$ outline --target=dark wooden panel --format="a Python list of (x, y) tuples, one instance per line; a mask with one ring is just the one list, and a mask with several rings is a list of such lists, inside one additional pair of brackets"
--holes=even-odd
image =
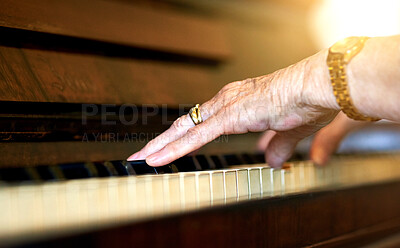
[(0, 4), (0, 26), (77, 37), (109, 42), (184, 54), (188, 54), (218, 60), (224, 60), (230, 55), (222, 27), (217, 20), (211, 20), (182, 14), (171, 10), (151, 8), (117, 2), (94, 0), (65, 0), (59, 1), (45, 0), (41, 1), (29, 0), (14, 1), (10, 0), (2, 0)]
[[(47, 142), (5, 142), (0, 144), (0, 152), (1, 156), (0, 163), (0, 168), (11, 167), (28, 167), (33, 166), (64, 163), (97, 161), (120, 160), (126, 159), (130, 155), (142, 148), (147, 142), (160, 133), (155, 131), (149, 133), (141, 132), (129, 134), (127, 138), (121, 137), (117, 140), (116, 136), (106, 135), (110, 133), (96, 134), (88, 133), (87, 136), (92, 136), (92, 141), (87, 141), (83, 140), (79, 141)], [(208, 144), (199, 151), (199, 154), (216, 154), (255, 153), (254, 148), (258, 138), (258, 134), (249, 134), (245, 136), (224, 136)], [(97, 135), (95, 141), (93, 135)]]
[[(334, 247), (356, 247), (400, 229), (400, 197), (395, 197), (400, 191), (400, 182), (387, 183), (337, 190), (332, 190), (268, 199), (256, 200), (226, 207), (217, 207), (198, 212), (190, 213), (133, 224), (114, 227), (56, 240), (46, 243), (50, 247), (70, 246), (77, 244), (87, 247), (129, 247), (133, 245), (139, 247), (300, 247), (316, 244)], [(337, 243), (320, 243), (323, 241), (348, 236)], [(343, 213), (352, 213), (348, 215)]]
[(24, 48), (0, 47), (0, 101), (60, 102), (79, 103), (107, 103), (122, 104), (126, 103), (143, 104), (166, 104), (170, 107), (178, 107), (178, 104), (191, 104), (197, 102), (204, 102), (214, 95), (219, 89), (219, 85), (212, 84), (209, 78), (211, 68), (203, 66), (197, 66), (180, 63), (173, 63), (130, 59), (83, 54), (57, 52)]

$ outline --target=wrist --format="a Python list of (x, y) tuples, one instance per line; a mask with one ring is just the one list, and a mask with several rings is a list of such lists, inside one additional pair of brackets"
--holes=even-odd
[(327, 109), (340, 111), (340, 107), (337, 102), (335, 97), (330, 79), (329, 70), (326, 61), (328, 53), (328, 49), (325, 49), (306, 59), (305, 60), (304, 69), (303, 96), (303, 100), (305, 104), (311, 107), (318, 109)]
[[(376, 61), (374, 64), (374, 68), (370, 68), (370, 63), (365, 63), (365, 61), (373, 61), (369, 55), (375, 53), (373, 52), (379, 48), (379, 43), (376, 42), (376, 38), (370, 38), (365, 44), (362, 51), (353, 58), (347, 66), (348, 88), (349, 88), (350, 96), (355, 107), (360, 113), (364, 115), (373, 117), (377, 117), (376, 114), (382, 111), (377, 109), (376, 101), (374, 101), (374, 95), (383, 96), (389, 93), (383, 88), (376, 87), (374, 86), (382, 80), (376, 81), (370, 79), (375, 77), (371, 75), (371, 71), (375, 70), (380, 67)], [(372, 74), (376, 74), (374, 71)]]

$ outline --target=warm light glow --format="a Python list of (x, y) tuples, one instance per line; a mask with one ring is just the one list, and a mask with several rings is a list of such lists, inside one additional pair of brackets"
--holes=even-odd
[(400, 34), (400, 0), (321, 0), (311, 9), (309, 21), (311, 31), (319, 48), (323, 48), (328, 47), (339, 40), (349, 36), (382, 36)]

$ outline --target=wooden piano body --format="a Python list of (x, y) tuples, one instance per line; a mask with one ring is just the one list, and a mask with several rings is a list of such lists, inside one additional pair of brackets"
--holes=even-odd
[[(126, 1), (86, 0), (39, 1), (28, 0), (16, 1), (1, 0), (0, 5), (0, 162), (1, 178), (15, 179), (13, 183), (0, 183), (0, 246), (23, 246), (27, 245), (112, 247), (116, 246), (181, 247), (292, 247), (305, 246), (326, 247), (363, 245), (400, 230), (400, 176), (396, 169), (399, 159), (396, 154), (339, 158), (326, 168), (316, 168), (308, 162), (299, 162), (284, 170), (273, 170), (262, 164), (247, 165), (242, 157), (236, 168), (226, 166), (220, 170), (179, 173), (168, 175), (119, 177), (57, 181), (19, 182), (27, 177), (41, 180), (37, 167), (50, 166), (58, 178), (68, 179), (67, 175), (56, 171), (59, 164), (121, 160), (140, 148), (150, 139), (167, 128), (171, 122), (195, 103), (202, 103), (211, 97), (227, 82), (270, 72), (311, 54), (315, 50), (300, 24), (308, 3), (293, 4), (299, 11), (293, 14), (291, 5), (268, 1), (265, 6), (273, 8), (267, 16), (242, 8), (246, 3), (233, 4), (222, 1), (215, 4), (177, 1)], [(224, 137), (206, 146), (199, 154), (241, 154), (251, 152), (257, 136)], [(284, 21), (278, 21), (279, 12), (284, 15)]]

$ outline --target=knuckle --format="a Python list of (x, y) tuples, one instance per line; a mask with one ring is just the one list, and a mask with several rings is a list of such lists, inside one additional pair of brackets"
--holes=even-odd
[(174, 129), (178, 130), (182, 128), (184, 126), (183, 123), (183, 117), (180, 117), (174, 121), (172, 125)]
[(202, 136), (202, 132), (197, 128), (192, 128), (188, 130), (187, 134), (190, 140), (196, 140), (196, 141), (200, 140)]

